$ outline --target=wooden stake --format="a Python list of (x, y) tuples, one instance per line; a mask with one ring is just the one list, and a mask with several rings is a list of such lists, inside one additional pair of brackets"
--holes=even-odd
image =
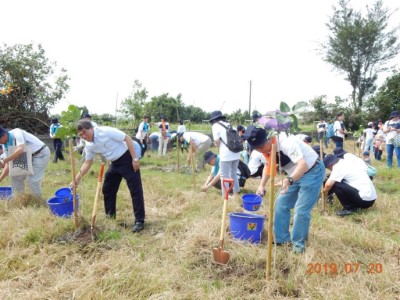
[(78, 210), (76, 198), (76, 191), (75, 172), (75, 158), (73, 152), (73, 142), (72, 137), (69, 141), (69, 145), (70, 157), (71, 164), (72, 182), (73, 202), (74, 219), (74, 223), (75, 227), (78, 227)]
[(274, 183), (276, 168), (276, 144), (273, 143), (270, 155), (270, 166), (268, 166), (270, 170), (269, 195), (269, 211), (268, 234), (267, 254), (266, 275), (267, 281), (270, 277), (271, 273), (272, 251), (273, 230), (274, 210), (274, 202), (275, 194)]
[(179, 144), (179, 138), (178, 134), (176, 135), (177, 139), (177, 169), (176, 167), (178, 174), (179, 172), (179, 166), (180, 168), (179, 163), (179, 149), (180, 151), (179, 147), (180, 149)]
[[(324, 186), (322, 184), (321, 191), (322, 208), (323, 211), (327, 210), (326, 209), (326, 202), (324, 190)], [(320, 139), (320, 159), (322, 162), (323, 158), (323, 139)]]

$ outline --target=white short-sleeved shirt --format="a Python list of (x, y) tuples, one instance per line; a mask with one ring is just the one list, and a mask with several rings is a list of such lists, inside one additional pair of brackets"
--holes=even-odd
[(282, 151), (284, 155), (289, 156), (290, 162), (281, 168), (290, 176), (294, 171), (297, 163), (300, 159), (304, 159), (309, 169), (313, 166), (318, 158), (318, 154), (308, 145), (300, 140), (296, 136), (292, 135), (286, 137), (285, 138), (286, 134), (282, 133), (279, 135), (277, 151)]
[[(13, 139), (15, 140), (15, 145), (21, 145), (25, 144), (25, 145), (30, 147), (32, 152), (33, 153), (34, 153), (42, 148), (45, 144), (39, 139), (35, 136), (29, 133), (24, 130), (17, 128), (16, 128), (9, 131), (12, 135)], [(6, 147), (2, 147), (6, 152), (8, 157), (8, 152)], [(11, 141), (13, 145), (14, 141)]]
[(96, 153), (104, 154), (107, 160), (114, 161), (120, 158), (128, 149), (128, 148), (124, 140), (126, 136), (126, 134), (120, 130), (111, 127), (106, 126), (94, 127), (93, 128), (94, 133), (93, 142), (86, 141), (86, 153), (85, 160), (93, 160)]
[(236, 153), (230, 151), (224, 143), (225, 142), (226, 143), (227, 142), (226, 129), (218, 123), (220, 122), (223, 123), (226, 127), (230, 124), (222, 121), (219, 121), (219, 122), (215, 122), (212, 126), (212, 132), (214, 141), (218, 141), (216, 140), (220, 139), (224, 140), (220, 142), (219, 151), (220, 161), (228, 161), (239, 160), (241, 155), (240, 152)]
[(366, 140), (371, 139), (373, 139), (373, 134), (374, 130), (371, 128), (366, 128), (364, 131)]
[(327, 123), (325, 122), (319, 122), (316, 127), (317, 128), (317, 132), (325, 132), (325, 131), (327, 127)]
[(342, 125), (341, 127), (342, 122), (337, 120), (334, 123), (334, 128), (335, 136), (337, 136), (343, 138), (346, 136), (338, 131), (340, 130), (338, 129), (342, 129)]
[[(400, 120), (396, 121), (394, 121), (388, 120), (390, 121), (386, 121), (384, 125), (384, 130), (385, 130), (390, 126), (397, 129), (400, 129)], [(390, 132), (386, 133), (386, 143), (389, 144), (390, 144), (390, 140), (398, 134), (397, 132), (393, 131), (388, 131)]]
[(186, 130), (185, 125), (179, 125), (177, 131), (177, 133), (182, 133), (186, 132)]
[(203, 143), (210, 139), (207, 135), (201, 133), (195, 132), (184, 132), (183, 135), (184, 140), (189, 143), (190, 142), (194, 143), (197, 147), (198, 146)]
[(339, 161), (333, 166), (331, 174), (329, 178), (334, 180), (338, 182), (343, 182), (357, 189), (361, 198), (365, 201), (369, 201), (376, 200), (377, 196), (375, 188), (372, 182), (368, 176), (364, 169), (353, 163), (349, 160), (343, 159), (339, 159)]
[(138, 133), (137, 131), (136, 138), (140, 140), (146, 139), (145, 138), (147, 133), (150, 129), (150, 125), (148, 124), (149, 123), (141, 122), (138, 128)]
[(343, 155), (343, 159), (347, 161), (350, 164), (357, 165), (357, 167), (362, 169), (366, 172), (368, 167), (366, 163), (365, 163), (363, 159), (351, 153), (346, 153)]
[(260, 152), (256, 150), (253, 150), (251, 153), (250, 158), (248, 163), (248, 167), (250, 171), (251, 176), (252, 175), (257, 172), (258, 168), (262, 165), (266, 165), (266, 161), (264, 155)]

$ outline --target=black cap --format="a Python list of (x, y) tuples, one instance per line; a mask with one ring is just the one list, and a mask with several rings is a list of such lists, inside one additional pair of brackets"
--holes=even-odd
[(337, 147), (333, 150), (333, 154), (340, 158), (343, 158), (344, 154), (348, 153), (341, 147)]
[(340, 160), (339, 159), (336, 155), (332, 154), (328, 154), (323, 160), (323, 162), (325, 166), (325, 168), (327, 168), (336, 163)]
[(209, 163), (209, 161), (213, 158), (217, 156), (216, 154), (211, 151), (207, 151), (204, 155), (204, 159), (205, 163)]
[(92, 118), (90, 114), (88, 113), (84, 113), (82, 116), (82, 118)]
[(58, 123), (58, 119), (57, 118), (53, 118), (52, 121), (53, 125), (54, 124)]
[(222, 115), (222, 112), (220, 111), (213, 111), (212, 113), (211, 111), (209, 122), (211, 122), (215, 120), (222, 119), (226, 119), (226, 117)]
[(267, 132), (265, 129), (251, 125), (246, 129), (246, 130), (243, 136), (242, 137), (245, 141), (246, 139), (248, 143), (252, 148), (256, 148), (264, 144), (267, 140)]
[(400, 117), (400, 113), (398, 111), (395, 111), (391, 112), (389, 119), (391, 119), (395, 117)]
[(308, 136), (306, 136), (303, 141), (307, 143), (311, 143), (312, 141), (312, 137)]
[(2, 127), (0, 127), (0, 137), (1, 137), (8, 132), (7, 131), (7, 130)]
[(166, 115), (162, 114), (164, 115), (161, 115), (160, 119), (162, 119), (167, 120)]

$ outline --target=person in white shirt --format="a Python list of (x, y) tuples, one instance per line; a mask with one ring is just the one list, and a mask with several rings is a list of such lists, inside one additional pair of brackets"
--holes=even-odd
[(374, 131), (375, 133), (373, 122), (369, 122), (366, 129), (364, 130), (365, 140), (363, 152), (367, 151), (371, 153), (372, 153), (373, 149), (373, 145), (372, 144), (374, 137)]
[[(226, 121), (226, 117), (222, 115), (221, 111), (212, 111), (209, 121), (212, 125), (212, 133), (215, 145), (219, 150), (220, 165), (221, 179), (228, 178), (234, 179), (233, 191), (236, 198), (240, 190), (239, 182), (236, 175), (236, 170), (237, 170), (240, 158), (240, 152), (237, 153), (230, 151), (226, 145), (227, 141), (227, 137), (226, 130), (219, 122), (226, 126), (230, 125)], [(222, 195), (224, 194), (224, 190), (222, 188)]]
[(85, 174), (90, 170), (94, 157), (98, 153), (103, 154), (111, 163), (104, 177), (104, 181), (102, 191), (104, 198), (105, 212), (108, 217), (116, 218), (116, 207), (117, 193), (123, 177), (126, 181), (131, 195), (135, 220), (132, 232), (139, 232), (144, 228), (145, 210), (139, 160), (135, 148), (132, 138), (121, 131), (115, 128), (105, 126), (99, 127), (94, 127), (90, 121), (82, 119), (77, 122), (78, 136), (86, 141), (85, 161), (75, 179), (76, 186)]
[(398, 111), (394, 111), (390, 113), (389, 121), (386, 121), (384, 127), (383, 126), (383, 131), (386, 135), (386, 140), (387, 162), (387, 166), (388, 168), (392, 168), (393, 160), (393, 153), (395, 152), (396, 153), (397, 161), (397, 167), (400, 168), (400, 146), (396, 146), (393, 144), (394, 140), (395, 139), (400, 137), (400, 119), (399, 121), (400, 114)]
[(164, 157), (166, 155), (168, 143), (171, 136), (170, 131), (169, 124), (165, 115), (161, 115), (161, 122), (157, 123), (157, 125), (159, 129), (160, 137), (159, 135), (159, 140), (158, 157), (162, 156)]
[(339, 112), (338, 114), (337, 112), (336, 120), (334, 123), (334, 134), (335, 134), (332, 138), (332, 139), (335, 143), (336, 147), (340, 147), (343, 148), (343, 142), (345, 137), (347, 133), (344, 123), (343, 124), (344, 118), (344, 114), (343, 112)]
[(330, 175), (325, 184), (324, 188), (324, 192), (328, 192), (330, 191), (334, 192), (344, 208), (336, 213), (339, 216), (344, 216), (349, 215), (363, 208), (363, 209), (371, 207), (377, 198), (377, 194), (374, 185), (363, 168), (353, 163), (349, 160), (341, 159), (333, 154), (329, 154), (324, 159), (324, 166), (331, 171)]
[[(5, 151), (5, 158), (0, 160), (0, 168), (4, 168), (4, 169), (0, 176), (0, 182), (9, 174), (9, 162), (17, 164), (20, 163), (26, 164), (26, 160), (19, 159), (25, 152), (25, 147), (30, 147), (32, 154), (32, 162), (33, 174), (26, 176), (19, 176), (11, 177), (11, 180), (13, 191), (19, 193), (23, 193), (25, 189), (25, 182), (26, 180), (32, 194), (42, 198), (41, 183), (51, 156), (50, 150), (45, 143), (40, 140), (35, 136), (21, 129), (17, 128), (11, 130), (7, 130), (1, 127), (0, 128), (0, 144), (2, 144)], [(16, 146), (16, 150), (12, 153), (10, 153), (11, 149), (8, 149), (12, 146)]]
[(184, 123), (183, 125), (183, 120), (180, 119), (179, 121), (179, 125), (177, 129), (177, 134), (186, 132), (186, 129)]
[(210, 137), (204, 134), (197, 132), (185, 132), (177, 134), (181, 143), (185, 141), (189, 144), (189, 150), (187, 159), (187, 163), (190, 165), (192, 159), (195, 159), (195, 155), (199, 157), (197, 164), (197, 168), (200, 169), (204, 168), (204, 164), (203, 155), (211, 146), (211, 141)]
[[(244, 137), (252, 148), (262, 153), (267, 157), (267, 164), (270, 164), (272, 144), (275, 144), (277, 148), (277, 163), (280, 167), (288, 176), (283, 179), (281, 183), (281, 189), (275, 205), (274, 227), (274, 231), (277, 244), (293, 244), (293, 251), (296, 253), (304, 253), (308, 236), (311, 217), (311, 211), (318, 200), (325, 174), (325, 169), (316, 152), (309, 146), (293, 135), (283, 138), (286, 134), (282, 133), (277, 137), (272, 137), (265, 129), (256, 127), (252, 125), (246, 129)], [(256, 194), (264, 195), (266, 191), (265, 187), (270, 177), (271, 168), (264, 168), (263, 175), (258, 188)], [(290, 235), (290, 222), (292, 209), (294, 213), (292, 232)]]
[(266, 164), (266, 160), (263, 154), (260, 152), (256, 150), (253, 150), (251, 153), (248, 165), (248, 167), (250, 171), (250, 176), (253, 177), (257, 177), (262, 176), (264, 167)]

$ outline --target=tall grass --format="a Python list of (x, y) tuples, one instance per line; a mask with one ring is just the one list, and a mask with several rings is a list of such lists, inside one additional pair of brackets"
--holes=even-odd
[[(373, 162), (380, 172), (374, 180), (380, 198), (372, 208), (345, 218), (336, 217), (335, 212), (340, 206), (337, 200), (322, 213), (320, 203), (314, 208), (306, 254), (297, 255), (284, 248), (273, 248), (272, 278), (266, 282), (265, 274), (267, 237), (265, 231), (260, 245), (248, 244), (234, 241), (227, 230), (225, 248), (230, 252), (231, 260), (225, 267), (213, 263), (212, 248), (218, 245), (222, 206), (220, 191), (210, 190), (207, 194), (200, 192), (200, 188), (208, 173), (209, 169), (196, 173), (196, 189), (192, 188), (192, 173), (182, 165), (178, 173), (175, 168), (175, 153), (170, 153), (163, 160), (154, 154), (141, 160), (141, 170), (144, 188), (147, 219), (144, 230), (138, 234), (132, 234), (133, 217), (131, 200), (126, 184), (122, 183), (118, 195), (116, 220), (106, 219), (101, 200), (96, 225), (99, 231), (96, 241), (73, 239), (77, 230), (72, 219), (58, 218), (52, 215), (43, 201), (39, 203), (16, 199), (11, 202), (2, 200), (0, 204), (0, 299), (243, 299), (400, 299), (400, 230), (399, 213), (400, 171), (396, 169), (387, 170), (382, 162)], [(79, 187), (81, 226), (88, 223), (92, 210), (100, 162), (96, 162)], [(49, 165), (43, 185), (45, 198), (51, 197), (55, 190), (68, 184), (71, 180), (71, 167), (69, 161)], [(252, 192), (257, 188), (258, 180), (249, 179), (243, 192)], [(229, 212), (243, 210), (236, 200), (229, 200)], [(259, 213), (268, 214), (268, 194)], [(338, 273), (330, 272), (335, 265)]]

